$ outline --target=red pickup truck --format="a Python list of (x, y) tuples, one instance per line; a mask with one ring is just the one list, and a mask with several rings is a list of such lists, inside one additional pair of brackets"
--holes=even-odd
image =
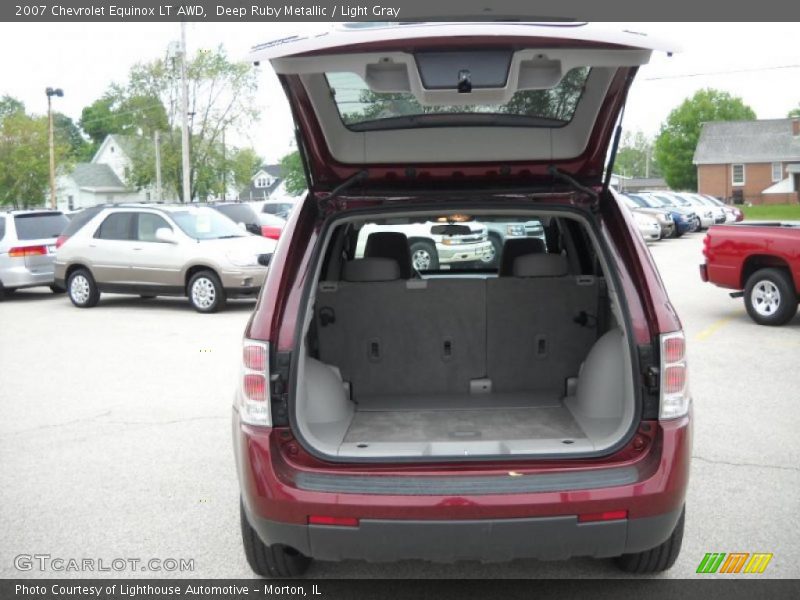
[(757, 323), (764, 325), (783, 325), (794, 317), (798, 309), (800, 282), (800, 222), (771, 222), (749, 223), (725, 225), (711, 227), (704, 240), (705, 263), (700, 265), (701, 279), (719, 286), (736, 290), (731, 297), (743, 297), (748, 314)]

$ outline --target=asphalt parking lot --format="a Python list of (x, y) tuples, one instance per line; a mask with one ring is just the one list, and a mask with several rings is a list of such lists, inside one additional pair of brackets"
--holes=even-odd
[[(46, 289), (20, 292), (0, 304), (0, 527), (0, 577), (88, 576), (92, 573), (20, 572), (13, 567), (16, 555), (44, 553), (57, 557), (195, 559), (192, 573), (149, 573), (127, 570), (102, 576), (252, 577), (240, 547), (237, 486), (230, 440), (230, 407), (243, 328), (253, 307), (253, 301), (233, 301), (226, 312), (214, 315), (196, 314), (185, 300), (104, 295), (96, 309), (78, 311), (65, 296), (54, 296)], [(771, 552), (775, 555), (763, 577), (800, 577), (800, 438), (797, 425), (800, 415), (800, 315), (783, 328), (759, 327), (748, 319), (741, 300), (730, 299), (726, 291), (701, 282), (698, 275), (702, 235), (656, 243), (651, 249), (687, 333), (695, 418), (694, 456), (682, 555), (665, 577), (692, 577), (705, 552)], [(393, 577), (497, 578), (514, 577), (620, 577), (611, 562), (577, 559), (564, 562), (515, 561), (511, 563), (442, 565), (410, 561), (395, 564), (315, 563), (308, 576), (328, 578)]]

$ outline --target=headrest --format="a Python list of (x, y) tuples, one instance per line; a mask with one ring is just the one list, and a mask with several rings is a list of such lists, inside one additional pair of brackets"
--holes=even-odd
[(399, 266), (401, 279), (410, 279), (412, 275), (412, 268), (409, 245), (406, 235), (400, 232), (374, 232), (369, 235), (367, 239), (364, 253), (364, 257), (371, 258), (385, 258), (395, 260)]
[(567, 275), (568, 271), (568, 265), (565, 256), (558, 254), (528, 254), (519, 257), (514, 261), (513, 272), (513, 276), (518, 277), (558, 277)]
[(386, 258), (363, 258), (349, 261), (344, 264), (342, 279), (349, 282), (370, 282), (391, 281), (400, 279), (400, 270), (397, 261)]
[(534, 237), (524, 238), (509, 239), (505, 241), (502, 253), (500, 268), (498, 274), (500, 276), (513, 276), (513, 271), (514, 263), (517, 258), (523, 255), (542, 253), (546, 253), (546, 247), (545, 243), (542, 239)]

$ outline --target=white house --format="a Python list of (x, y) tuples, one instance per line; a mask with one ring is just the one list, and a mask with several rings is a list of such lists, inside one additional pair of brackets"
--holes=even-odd
[(127, 202), (148, 202), (155, 200), (153, 192), (150, 188), (137, 189), (127, 184), (131, 165), (130, 150), (133, 140), (128, 136), (114, 134), (107, 136), (89, 163), (78, 163), (71, 172), (60, 175), (56, 185), (57, 208), (61, 210), (69, 211), (104, 203), (109, 204)]
[(239, 200), (244, 201), (261, 201), (269, 199), (277, 189), (283, 180), (281, 174), (280, 165), (263, 165), (252, 178), (250, 184), (239, 192)]

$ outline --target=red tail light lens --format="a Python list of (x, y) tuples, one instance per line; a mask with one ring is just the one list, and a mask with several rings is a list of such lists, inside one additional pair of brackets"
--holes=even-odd
[(281, 228), (272, 226), (261, 226), (262, 236), (266, 237), (270, 239), (277, 240), (280, 238), (281, 232)]
[(682, 391), (686, 382), (686, 368), (684, 365), (667, 367), (664, 377), (665, 386), (664, 393), (667, 394), (674, 394)]
[(678, 418), (687, 414), (689, 410), (690, 398), (688, 388), (688, 382), (685, 339), (683, 331), (661, 335), (661, 360), (660, 369), (661, 373), (660, 390), (660, 418), (664, 420)]
[(264, 426), (271, 426), (271, 419), (269, 385), (269, 373), (268, 348), (265, 343), (245, 338), (243, 346), (242, 365), (238, 394), (238, 404), (240, 417), (242, 421), (251, 425)]
[(685, 352), (685, 340), (681, 337), (674, 337), (668, 338), (664, 341), (664, 358), (667, 363), (674, 363), (683, 359)]
[(578, 522), (590, 522), (614, 520), (626, 519), (628, 515), (627, 510), (617, 510), (615, 511), (608, 511), (596, 513), (582, 514), (578, 516)]
[(259, 345), (245, 345), (243, 349), (243, 360), (245, 368), (256, 371), (265, 371), (267, 366), (266, 361), (266, 348)]
[(262, 375), (245, 374), (243, 380), (243, 388), (245, 396), (248, 400), (259, 402), (265, 402), (267, 397), (266, 390), (266, 378)]
[(43, 245), (38, 246), (34, 246), (12, 247), (9, 251), (9, 257), (20, 257), (44, 255), (48, 254), (47, 247)]
[(59, 236), (58, 236), (57, 240), (55, 245), (57, 249), (59, 248), (67, 241), (68, 237), (63, 235)]
[(319, 525), (343, 526), (354, 527), (359, 526), (359, 519), (352, 517), (335, 517), (327, 516), (313, 515), (308, 518), (308, 524)]

